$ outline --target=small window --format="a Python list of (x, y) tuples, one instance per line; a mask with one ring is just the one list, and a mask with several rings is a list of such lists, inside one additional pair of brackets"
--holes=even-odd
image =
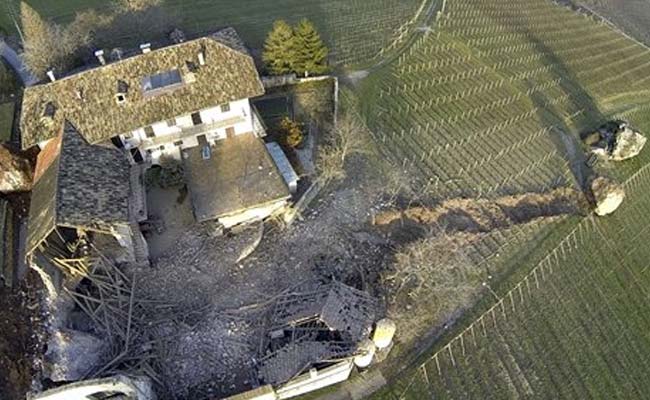
[(53, 118), (56, 110), (54, 105), (52, 102), (48, 102), (45, 106), (44, 111), (44, 116), (46, 117)]
[(203, 123), (200, 113), (201, 112), (196, 112), (190, 115), (194, 126), (199, 125)]
[(176, 126), (176, 119), (174, 118), (170, 119), (169, 118), (166, 122), (168, 127), (172, 127)]
[(177, 140), (179, 141), (175, 141), (173, 144), (178, 147), (179, 147), (183, 145), (183, 141), (181, 140)]
[(117, 83), (117, 93), (126, 94), (128, 91), (129, 86), (128, 85), (125, 81), (121, 80), (118, 80)]
[(159, 148), (160, 151), (164, 151), (165, 150), (165, 146), (163, 145), (162, 144)]
[(191, 61), (186, 61), (186, 66), (190, 73), (191, 72), (196, 72), (198, 71), (198, 67), (195, 62)]
[(122, 104), (126, 101), (126, 97), (125, 94), (121, 93), (117, 93), (119, 94), (116, 94), (115, 99), (117, 104)]
[(230, 111), (231, 110), (230, 105), (231, 104), (227, 103), (220, 106), (222, 114)]
[(167, 89), (175, 87), (182, 85), (182, 78), (179, 70), (175, 69), (157, 74), (144, 77), (141, 82), (142, 90), (146, 93), (148, 93), (163, 89)]
[(151, 138), (155, 136), (154, 131), (152, 126), (148, 126), (144, 128), (145, 134), (147, 138)]

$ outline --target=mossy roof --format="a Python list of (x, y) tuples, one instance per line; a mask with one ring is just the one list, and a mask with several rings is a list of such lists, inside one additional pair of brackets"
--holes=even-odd
[[(87, 141), (92, 144), (103, 142), (117, 135), (174, 117), (228, 102), (258, 96), (265, 92), (251, 56), (245, 50), (234, 29), (228, 28), (214, 34), (185, 42), (157, 49), (80, 72), (51, 82), (30, 87), (25, 90), (20, 124), (23, 149), (55, 137), (65, 121), (71, 122)], [(160, 90), (154, 94), (142, 92), (143, 78), (178, 69), (183, 79), (183, 83), (167, 90)], [(116, 100), (118, 86), (127, 88), (126, 101), (120, 104)], [(199, 65), (198, 55), (202, 51), (205, 57), (205, 65)]]

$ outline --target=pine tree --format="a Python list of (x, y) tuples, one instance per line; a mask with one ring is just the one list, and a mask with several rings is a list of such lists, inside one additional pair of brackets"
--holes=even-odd
[(296, 53), (296, 61), (294, 65), (294, 71), (299, 75), (323, 74), (328, 71), (327, 59), (329, 52), (328, 48), (324, 44), (319, 34), (313, 24), (308, 19), (303, 19), (297, 25), (294, 30)]
[(286, 74), (293, 72), (293, 65), (295, 62), (295, 56), (294, 35), (293, 30), (287, 22), (283, 20), (279, 20), (274, 23), (273, 28), (267, 37), (264, 48), (263, 59), (270, 73), (276, 75)]
[(33, 74), (39, 77), (43, 77), (48, 69), (52, 67), (55, 62), (56, 56), (53, 47), (57, 44), (53, 43), (54, 30), (52, 25), (42, 19), (41, 17), (33, 8), (23, 1), (21, 4), (21, 22), (24, 39), (24, 55), (25, 61), (28, 67)]

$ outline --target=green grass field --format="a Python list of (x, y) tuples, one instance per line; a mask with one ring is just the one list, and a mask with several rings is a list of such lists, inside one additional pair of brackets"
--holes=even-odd
[[(314, 21), (331, 47), (335, 61), (343, 66), (368, 62), (383, 48), (391, 43), (399, 33), (399, 29), (415, 17), (424, 0), (279, 0), (275, 1), (261, 0), (236, 1), (232, 0), (164, 0), (161, 7), (168, 15), (177, 20), (182, 28), (189, 33), (199, 33), (209, 31), (227, 25), (234, 26), (250, 46), (260, 48), (267, 33), (276, 19), (282, 18), (294, 23), (303, 18), (308, 18)], [(43, 15), (61, 23), (67, 23), (74, 18), (75, 12), (91, 8), (106, 12), (110, 10), (111, 2), (107, 0), (30, 0), (27, 2)], [(7, 31), (15, 31), (10, 15), (16, 13), (18, 0), (9, 0), (8, 7), (14, 12), (4, 12), (0, 14), (0, 26)], [(140, 41), (152, 40), (152, 38), (124, 38), (124, 42), (130, 40)]]

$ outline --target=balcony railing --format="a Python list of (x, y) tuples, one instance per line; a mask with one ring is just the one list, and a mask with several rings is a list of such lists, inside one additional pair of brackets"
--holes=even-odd
[(209, 133), (210, 133), (218, 129), (227, 128), (246, 121), (246, 119), (242, 116), (238, 116), (212, 123), (205, 123), (189, 127), (182, 127), (180, 132), (160, 136), (156, 136), (144, 139), (141, 145), (148, 147), (173, 142), (187, 138)]

